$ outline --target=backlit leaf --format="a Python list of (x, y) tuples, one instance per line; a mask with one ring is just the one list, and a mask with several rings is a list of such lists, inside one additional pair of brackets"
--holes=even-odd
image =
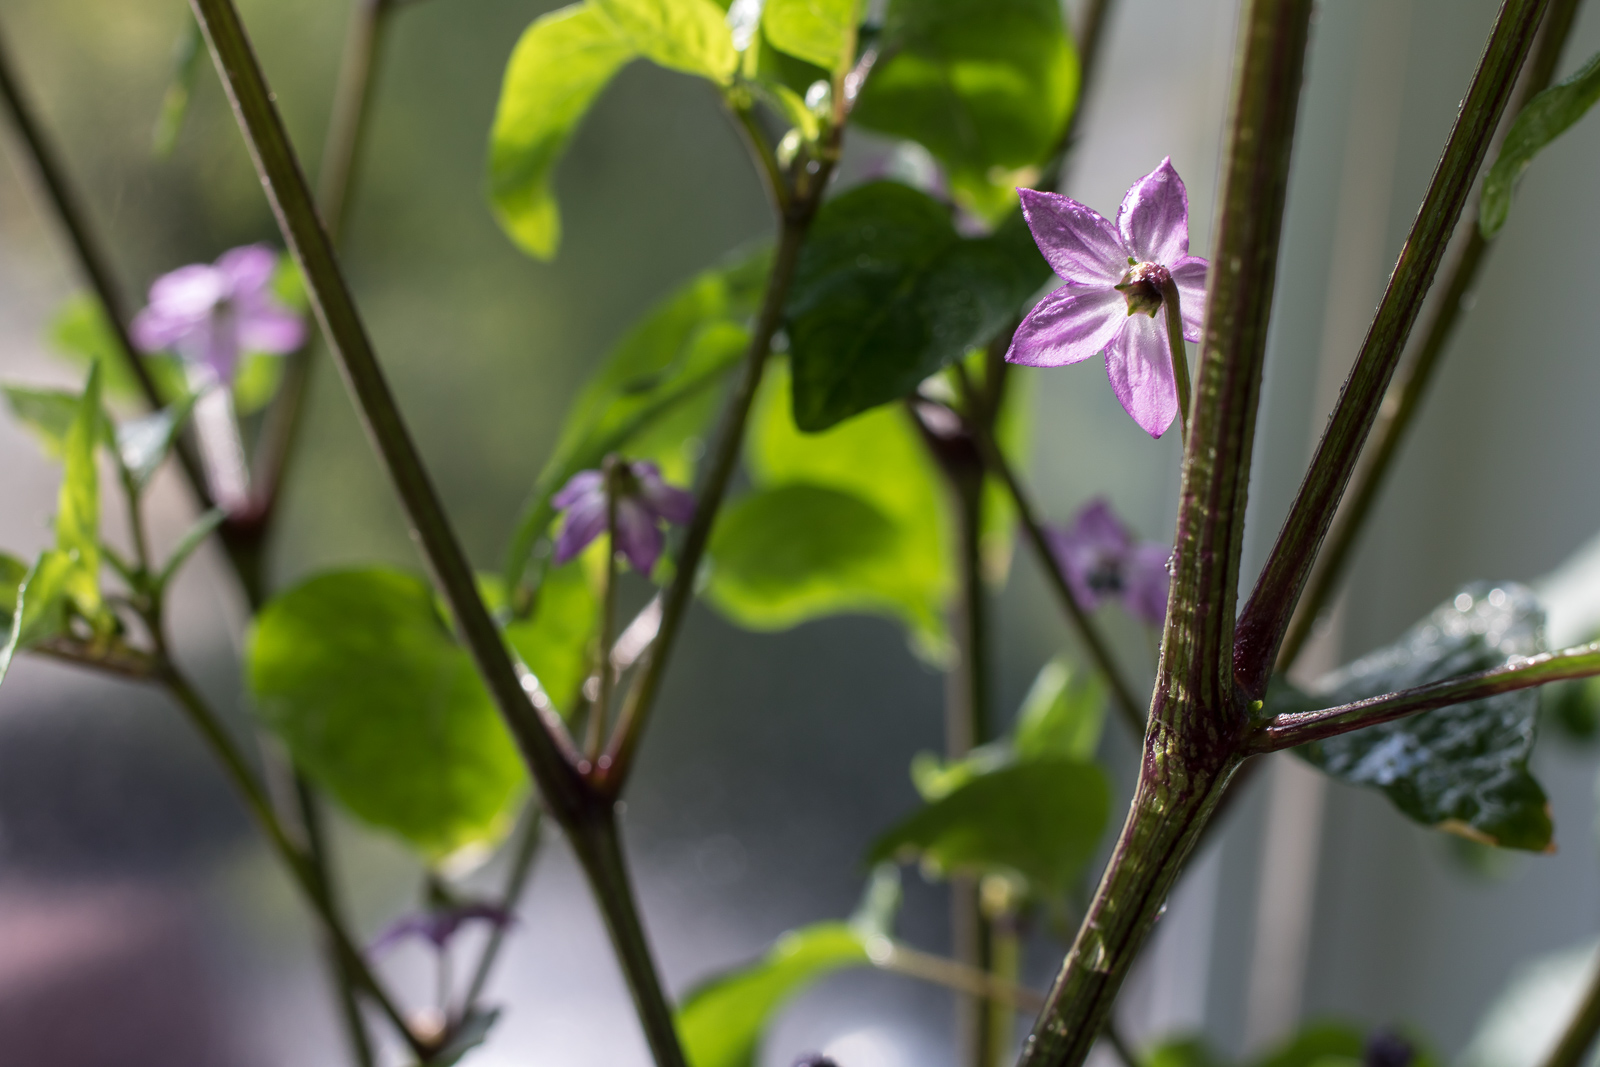
[(1481, 197), (1479, 223), (1481, 234), (1488, 239), (1494, 237), (1505, 223), (1516, 183), (1540, 151), (1583, 117), (1600, 98), (1600, 53), (1596, 53), (1585, 66), (1569, 78), (1537, 94), (1517, 116), (1507, 134), (1498, 156), (1485, 179)]
[(1091, 672), (1074, 672), (1067, 661), (1059, 657), (1046, 664), (1037, 676), (1022, 705), (1014, 733), (1014, 745), (1018, 760), (1040, 759), (1054, 756), (1084, 761), (1093, 760), (1097, 752), (1104, 724), (1107, 696), (1098, 674)]
[(768, 43), (783, 52), (816, 65), (824, 70), (836, 73), (848, 68), (852, 61), (860, 0), (767, 0), (762, 13), (762, 26)]
[(71, 583), (78, 566), (76, 560), (57, 550), (48, 550), (39, 557), (18, 584), (4, 645), (0, 650), (0, 683), (4, 679), (17, 652), (62, 632), (66, 624), (66, 607)]
[(101, 363), (92, 366), (86, 385), (62, 442), (63, 475), (58, 497), (55, 523), (56, 549), (74, 561), (73, 571), (67, 579), (67, 592), (81, 613), (93, 617), (101, 611), (99, 528), (100, 499), (96, 451), (106, 438), (106, 422), (101, 400)]
[(576, 707), (579, 690), (591, 669), (591, 646), (596, 643), (600, 604), (579, 559), (550, 570), (539, 587), (538, 598), (527, 618), (512, 622), (505, 628), (506, 637), (561, 713), (569, 716)]
[(726, 84), (732, 80), (738, 61), (725, 11), (711, 0), (590, 0), (594, 7), (610, 19), (619, 32), (619, 37), (640, 55), (661, 66), (706, 78), (718, 84)]

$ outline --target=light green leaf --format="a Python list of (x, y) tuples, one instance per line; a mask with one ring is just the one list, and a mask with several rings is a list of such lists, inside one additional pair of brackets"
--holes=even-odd
[(1023, 703), (1015, 730), (1014, 743), (1017, 758), (1022, 761), (1053, 757), (1061, 757), (1084, 761), (1093, 760), (1097, 752), (1104, 724), (1107, 700), (1105, 688), (1098, 675), (1092, 672), (1075, 673), (1066, 659), (1058, 657), (1045, 665), (1038, 674)]
[(491, 133), (489, 166), (491, 199), (497, 219), (517, 244), (540, 260), (552, 258), (560, 244), (560, 217), (552, 186), (553, 174), (574, 130), (595, 99), (619, 69), (639, 53), (612, 20), (588, 3), (579, 3), (542, 16), (525, 31), (510, 56)]
[(99, 615), (102, 605), (99, 584), (99, 492), (96, 450), (106, 439), (106, 422), (101, 400), (101, 363), (92, 366), (84, 391), (62, 443), (63, 479), (59, 492), (55, 528), (57, 549), (76, 563), (67, 583), (67, 592), (80, 612), (89, 617)]
[(852, 120), (866, 127), (923, 143), (948, 168), (957, 191), (967, 193), (971, 206), (994, 211), (992, 188), (1007, 186), (1016, 176), (1004, 173), (1043, 162), (1059, 144), (1078, 94), (1079, 71), (1076, 53), (1064, 28), (1060, 0), (892, 0), (884, 32), (884, 57), (864, 88)]
[(768, 43), (781, 51), (836, 74), (848, 69), (852, 62), (857, 28), (860, 17), (860, 0), (767, 0), (762, 15), (762, 26)]
[(795, 385), (795, 421), (805, 431), (820, 431), (870, 408), (911, 394), (923, 380), (988, 341), (1021, 311), (1025, 302), (1050, 274), (1019, 212), (991, 237), (968, 239), (956, 234), (948, 208), (921, 192), (896, 182), (870, 182), (828, 202), (819, 214), (799, 261), (786, 315)]
[(432, 589), (419, 577), (394, 570), (377, 568), (329, 573), (308, 580), (270, 602), (256, 619), (247, 650), (247, 673), (260, 716), (287, 744), (297, 764), (360, 819), (399, 834), (430, 859), (439, 859), (466, 845), (497, 840), (508, 830), (527, 781), (519, 755), (468, 655), (456, 642), (437, 610)]
[(634, 51), (661, 66), (706, 78), (720, 85), (730, 84), (739, 62), (724, 10), (710, 0), (590, 0), (597, 10), (604, 13), (618, 29), (619, 35)]
[(1065, 892), (1094, 851), (1103, 832), (1109, 809), (1109, 786), (1103, 772), (1092, 763), (1056, 758), (1018, 764), (979, 776), (923, 808), (878, 839), (869, 855), (870, 861), (917, 858), (927, 868), (944, 873), (1022, 875), (1037, 892), (1053, 896)]
[(0, 552), (0, 618), (8, 632), (16, 610), (19, 588), (29, 572), (29, 566), (19, 559), (7, 553)]
[(621, 339), (571, 405), (555, 449), (542, 470), (517, 525), (508, 556), (506, 582), (513, 587), (519, 583), (530, 555), (555, 516), (549, 499), (577, 471), (598, 468), (605, 455), (614, 451), (657, 462), (668, 480), (681, 485), (690, 482), (697, 441), (715, 410), (720, 382), (741, 357), (748, 341), (745, 323), (756, 310), (770, 265), (770, 254), (764, 250), (727, 266), (703, 272), (661, 303)]
[(1485, 238), (1493, 238), (1505, 223), (1516, 183), (1538, 153), (1583, 117), (1600, 98), (1600, 52), (1574, 75), (1536, 95), (1517, 116), (1507, 134), (1498, 156), (1485, 179), (1481, 198), (1479, 220), (1480, 231)]
[(0, 683), (4, 679), (17, 652), (62, 632), (66, 625), (65, 608), (78, 565), (78, 561), (57, 550), (46, 550), (19, 582), (4, 647), (0, 651)]
[[(762, 489), (796, 485), (830, 488), (865, 501), (893, 523), (896, 533), (891, 573), (878, 574), (860, 592), (862, 599), (882, 596), (887, 589), (899, 590), (897, 612), (906, 621), (919, 654), (937, 662), (949, 653), (943, 610), (953, 587), (948, 548), (951, 535), (948, 501), (922, 443), (904, 411), (893, 406), (871, 411), (819, 435), (802, 433), (792, 420), (788, 374), (780, 364), (770, 368), (755, 404), (747, 444), (747, 462), (753, 482)], [(840, 610), (817, 606), (818, 615)]]
[(580, 560), (550, 570), (539, 588), (537, 599), (528, 617), (506, 626), (507, 639), (539, 681), (558, 710), (569, 716), (577, 705), (580, 688), (593, 665), (591, 659), (597, 634), (600, 606)]
[[(81, 293), (68, 298), (57, 311), (50, 324), (48, 339), (57, 352), (72, 361), (86, 367), (97, 361), (103, 366), (105, 395), (112, 398), (143, 401), (144, 396), (98, 300), (88, 293)], [(177, 359), (169, 356), (144, 356), (143, 361), (162, 396), (170, 403), (188, 393), (184, 372)]]
[[(1527, 769), (1535, 738), (1539, 701), (1538, 691), (1529, 689), (1442, 708), (1302, 746), (1297, 753), (1338, 780), (1383, 791), (1401, 812), (1421, 824), (1501, 847), (1540, 851), (1551, 848), (1552, 822), (1546, 794)], [(1333, 706), (1499, 666), (1514, 656), (1530, 656), (1544, 650), (1542, 609), (1529, 590), (1512, 583), (1467, 585), (1388, 648), (1378, 650), (1318, 682), (1309, 697), (1279, 683), (1268, 695), (1269, 712)]]
[[(0, 388), (14, 417), (31, 431), (49, 457), (59, 460), (63, 458), (67, 435), (77, 415), (82, 393), (65, 390), (6, 385)], [(102, 434), (109, 431), (109, 426), (102, 426)]]
[(825, 921), (784, 934), (761, 960), (703, 983), (685, 998), (676, 1018), (678, 1029), (690, 1067), (754, 1067), (760, 1038), (772, 1015), (789, 1000), (826, 975), (842, 969), (870, 964), (862, 938), (850, 924)]

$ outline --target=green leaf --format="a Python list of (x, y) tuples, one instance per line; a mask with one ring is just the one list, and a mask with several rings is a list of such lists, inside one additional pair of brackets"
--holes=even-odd
[(0, 617), (8, 631), (15, 613), (20, 586), (28, 574), (29, 566), (19, 559), (7, 553), (0, 552)]
[[(59, 460), (63, 458), (66, 439), (77, 414), (82, 394), (74, 391), (6, 385), (0, 388), (14, 417), (31, 431), (49, 457)], [(102, 426), (102, 433), (108, 433), (110, 427)]]
[(154, 585), (158, 590), (164, 588), (175, 576), (192, 554), (227, 517), (226, 511), (220, 508), (213, 508), (200, 517), (182, 537), (163, 566)]
[(1322, 1022), (1309, 1024), (1276, 1048), (1254, 1061), (1253, 1067), (1361, 1067), (1365, 1059), (1366, 1038), (1361, 1031), (1346, 1024)]
[(59, 492), (55, 524), (56, 548), (76, 563), (67, 583), (67, 591), (80, 612), (91, 617), (100, 613), (102, 604), (99, 583), (99, 492), (96, 450), (106, 439), (106, 421), (101, 401), (101, 363), (92, 366), (86, 385), (62, 442), (63, 478)]
[(944, 873), (1017, 874), (1042, 893), (1056, 895), (1065, 892), (1098, 845), (1109, 810), (1109, 787), (1103, 772), (1093, 763), (1053, 758), (1022, 763), (976, 777), (936, 802), (927, 805), (878, 839), (870, 853), (870, 861), (916, 857), (927, 867)]
[(823, 206), (800, 258), (786, 314), (795, 382), (795, 421), (804, 431), (820, 431), (861, 412), (912, 393), (923, 380), (990, 339), (1009, 322), (1050, 274), (1019, 213), (992, 236), (967, 240), (956, 233), (948, 209), (925, 194), (894, 182), (875, 182), (856, 188)]
[[(1548, 1062), (1563, 1032), (1580, 1010), (1584, 995), (1600, 960), (1600, 945), (1590, 941), (1525, 961), (1518, 966), (1503, 990), (1482, 1016), (1476, 1031), (1458, 1060), (1459, 1067), (1538, 1067)], [(1584, 1062), (1593, 1063), (1592, 1055)]]
[(490, 195), (497, 219), (516, 243), (533, 256), (545, 260), (554, 257), (560, 241), (560, 217), (552, 186), (553, 173), (579, 121), (616, 72), (638, 54), (635, 48), (608, 17), (586, 2), (543, 15), (523, 33), (509, 60), (490, 137)]
[(536, 676), (558, 710), (569, 716), (577, 705), (580, 688), (592, 667), (592, 646), (596, 640), (600, 606), (580, 560), (573, 560), (564, 566), (550, 570), (539, 587), (538, 598), (528, 618), (511, 623), (504, 631), (509, 642)]
[(187, 114), (194, 84), (199, 72), (204, 65), (207, 53), (197, 19), (190, 17), (185, 22), (184, 28), (173, 51), (172, 72), (152, 135), (152, 153), (158, 158), (166, 158), (171, 154)]
[[(265, 353), (247, 353), (241, 358), (232, 387), (233, 399), (236, 413), (241, 416), (253, 414), (265, 408), (276, 394), (281, 383), (284, 369), (284, 357)], [(187, 396), (189, 390), (185, 388), (179, 397)]]
[(710, 548), (713, 567), (707, 593), (714, 604), (742, 626), (761, 630), (783, 629), (823, 614), (853, 610), (894, 612), (909, 591), (893, 587), (902, 575), (894, 554), (899, 537), (894, 523), (871, 504), (851, 494), (819, 486), (793, 484), (750, 493), (729, 507), (719, 519)]
[(1184, 1035), (1166, 1039), (1139, 1057), (1144, 1067), (1227, 1067), (1226, 1062), (1213, 1051), (1203, 1037)]
[(62, 632), (66, 625), (65, 607), (78, 564), (76, 560), (57, 550), (46, 550), (36, 561), (19, 583), (4, 647), (0, 649), (0, 683), (4, 679), (17, 652)]
[(1574, 75), (1536, 95), (1517, 116), (1507, 134), (1498, 156), (1485, 179), (1481, 198), (1479, 220), (1480, 231), (1485, 238), (1493, 238), (1505, 224), (1516, 183), (1538, 153), (1584, 116), (1600, 97), (1600, 52)]
[(308, 580), (270, 602), (258, 616), (249, 640), (246, 669), (260, 716), (287, 744), (297, 764), (360, 819), (397, 833), (431, 859), (439, 859), (466, 845), (497, 840), (508, 829), (527, 782), (519, 755), (468, 655), (456, 642), (437, 610), (433, 590), (419, 577), (394, 570), (377, 568), (328, 573)]
[(863, 501), (893, 523), (896, 534), (893, 552), (884, 562), (884, 568), (852, 593), (841, 580), (835, 582), (840, 601), (832, 606), (820, 600), (812, 602), (812, 618), (843, 610), (861, 610), (861, 605), (896, 589), (895, 613), (905, 620), (919, 654), (937, 663), (949, 653), (943, 609), (954, 586), (948, 549), (951, 537), (948, 501), (922, 443), (904, 410), (888, 407), (861, 415), (822, 434), (803, 434), (793, 423), (789, 398), (789, 376), (780, 364), (770, 368), (754, 407), (745, 454), (753, 483), (762, 490), (794, 485), (834, 489)]
[(484, 1043), (503, 1012), (501, 1008), (495, 1007), (487, 1009), (474, 1008), (450, 1030), (443, 1046), (430, 1056), (429, 1063), (438, 1067), (454, 1067), (466, 1054)]
[(690, 1067), (754, 1067), (760, 1038), (771, 1016), (786, 1002), (828, 974), (850, 967), (867, 966), (870, 962), (861, 936), (851, 925), (840, 922), (822, 922), (786, 933), (764, 957), (752, 964), (710, 980), (689, 993), (678, 1012), (677, 1026)]
[(1060, 0), (892, 0), (884, 30), (883, 59), (869, 78), (853, 114), (853, 121), (880, 132), (919, 141), (946, 165), (959, 192), (969, 190), (980, 200), (990, 187), (1010, 184), (1004, 172), (1042, 163), (1059, 145), (1078, 93), (1079, 71), (1076, 54), (1063, 24)]
[(836, 74), (845, 71), (853, 61), (856, 30), (859, 20), (859, 0), (767, 0), (762, 13), (762, 27), (767, 43), (783, 52)]
[(631, 458), (655, 460), (669, 481), (686, 485), (690, 479), (698, 439), (715, 410), (719, 385), (729, 370), (738, 363), (749, 340), (744, 323), (756, 311), (770, 266), (770, 254), (764, 250), (727, 266), (703, 272), (661, 303), (621, 339), (571, 405), (554, 452), (542, 470), (517, 525), (508, 557), (507, 585), (516, 586), (538, 540), (545, 535), (555, 514), (549, 499), (577, 471), (598, 468), (607, 452), (626, 452)]
[[(1404, 814), (1421, 824), (1501, 847), (1541, 851), (1551, 849), (1552, 825), (1547, 796), (1527, 768), (1535, 740), (1539, 698), (1536, 690), (1523, 690), (1426, 712), (1300, 747), (1299, 754), (1334, 777), (1348, 783), (1381, 789)], [(1532, 594), (1519, 585), (1476, 583), (1463, 589), (1389, 647), (1378, 650), (1318, 682), (1311, 698), (1282, 688), (1268, 697), (1273, 709), (1332, 706), (1495, 667), (1514, 657), (1543, 652), (1543, 612)]]
[[(48, 339), (57, 352), (72, 361), (86, 367), (97, 361), (103, 366), (106, 396), (118, 399), (143, 401), (144, 395), (122, 349), (98, 300), (88, 293), (79, 293), (66, 300), (57, 311), (50, 324)], [(184, 372), (179, 361), (171, 356), (144, 356), (143, 361), (162, 396), (169, 402), (182, 398), (188, 391)]]
[(625, 41), (639, 54), (661, 66), (706, 78), (720, 85), (730, 84), (739, 62), (724, 9), (709, 0), (590, 0), (594, 7), (613, 22), (621, 39)]
[(122, 464), (132, 478), (137, 488), (144, 488), (170, 452), (198, 397), (192, 394), (177, 403), (152, 414), (124, 422), (115, 429), (115, 441)]
[(1098, 675), (1092, 672), (1075, 673), (1065, 658), (1057, 657), (1042, 668), (1024, 700), (1015, 730), (1014, 745), (1017, 757), (1021, 761), (1057, 757), (1086, 761), (1093, 760), (1097, 752), (1104, 724), (1107, 699), (1105, 688)]

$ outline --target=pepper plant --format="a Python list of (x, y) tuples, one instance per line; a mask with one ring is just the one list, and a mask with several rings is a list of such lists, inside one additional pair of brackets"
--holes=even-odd
[[(1078, 122), (1096, 84), (1111, 0), (1087, 0), (1072, 32), (1057, 0), (584, 0), (536, 18), (512, 50), (487, 152), (488, 209), (529, 256), (555, 260), (563, 239), (554, 179), (574, 130), (620, 68), (643, 60), (710, 84), (772, 204), (772, 239), (688, 280), (620, 340), (576, 399), (492, 574), (471, 567), (390, 388), (337, 254), (382, 34), (402, 0), (358, 0), (315, 192), (232, 0), (192, 0), (193, 26), (160, 118), (157, 146), (171, 147), (205, 48), (228, 95), (290, 258), (256, 244), (160, 276), (135, 314), (24, 91), (0, 56), (0, 92), (90, 290), (74, 310), (91, 364), (81, 391), (7, 387), (9, 404), (63, 466), (53, 545), (33, 560), (0, 558), (6, 635), (0, 673), (23, 651), (165, 689), (210, 747), (319, 923), (353, 1059), (371, 1065), (395, 1047), (416, 1063), (445, 1067), (495, 1035), (488, 983), (549, 818), (566, 837), (587, 877), (657, 1067), (738, 1067), (755, 1061), (766, 1025), (791, 995), (841, 967), (876, 966), (951, 987), (960, 999), (960, 1061), (983, 1067), (1010, 1059), (1017, 1013), (1032, 1020), (1024, 1067), (1072, 1067), (1103, 1040), (1128, 1063), (1218, 1063), (1194, 1041), (1134, 1051), (1112, 1025), (1112, 1005), (1186, 863), (1231, 790), (1268, 753), (1291, 750), (1333, 778), (1381, 790), (1405, 817), (1492, 848), (1551, 850), (1550, 808), (1529, 769), (1542, 685), (1600, 676), (1600, 643), (1548, 649), (1541, 597), (1596, 597), (1581, 585), (1471, 582), (1397, 642), (1303, 688), (1286, 678), (1329, 600), (1448, 346), (1466, 295), (1512, 208), (1516, 178), (1600, 97), (1600, 56), (1553, 87), (1579, 0), (1504, 0), (1368, 333), (1260, 576), (1243, 589), (1240, 559), (1263, 369), (1313, 6), (1310, 0), (1243, 0), (1212, 248), (1191, 255), (1187, 189), (1169, 159), (1135, 181), (1113, 219), (1061, 192)], [(673, 996), (663, 985), (636, 902), (617, 814), (695, 599), (746, 628), (777, 631), (833, 613), (872, 612), (904, 625), (912, 653), (949, 674), (945, 753), (920, 755), (910, 770), (924, 805), (878, 836), (860, 911), (785, 934), (764, 957)], [(322, 349), (336, 362), (413, 531), (421, 569), (354, 568), (273, 590), (261, 566), (298, 430), (310, 363)], [(1078, 389), (1102, 388), (1093, 370), (1033, 370), (1102, 360), (1115, 397), (1149, 436), (1181, 435), (1181, 487), (1172, 539), (1136, 534), (1100, 499), (1060, 526), (1046, 522), (1026, 483), (1028, 374), (1065, 373)], [(169, 583), (196, 547), (213, 536), (225, 550), (253, 617), (244, 668), (256, 716), (282, 749), (236, 734), (184, 674), (167, 638)], [(1047, 662), (1008, 731), (992, 701), (996, 595), (1017, 538), (1027, 545), (1077, 636), (1077, 653)], [(410, 845), (427, 869), (418, 910), (364, 946), (331, 879), (325, 803)], [(403, 1004), (384, 975), (383, 951), (410, 936), (433, 945), (447, 977), (457, 931), (471, 924), (491, 931), (462, 988), (442, 981), (436, 1004)], [(952, 959), (929, 955), (895, 936), (899, 862), (950, 883)], [(1307, 1028), (1264, 1063), (1426, 1063), (1414, 1037)], [(171, 454), (201, 515), (172, 553), (153, 553), (141, 512), (150, 479)], [(1143, 746), (1136, 789), (1102, 871), (1091, 871), (1115, 802), (1096, 753), (1108, 712)], [(1128, 676), (1100, 628), (1103, 603), (1160, 633), (1154, 683)], [(835, 178), (857, 129), (923, 163), (846, 185)], [(1066, 953), (1047, 996), (1019, 984), (1022, 934), (1033, 925), (1058, 935)], [(508, 882), (493, 900), (461, 888), (462, 856), (507, 849)], [(1600, 1029), (1598, 983), (1546, 1062), (1577, 1064)], [(127, 504), (127, 531), (102, 528), (106, 470)], [(621, 617), (623, 567), (653, 590), (642, 611)], [(1565, 686), (1564, 719), (1594, 719), (1592, 685)], [(295, 785), (283, 801), (264, 784), (281, 772)], [(1444, 297), (1416, 331), (1441, 270)]]

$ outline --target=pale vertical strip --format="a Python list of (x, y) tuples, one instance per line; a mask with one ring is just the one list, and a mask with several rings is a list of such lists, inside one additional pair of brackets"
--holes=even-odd
[[(1339, 191), (1311, 427), (1313, 447), (1356, 355), (1386, 279), (1390, 207), (1399, 137), (1411, 13), (1411, 0), (1368, 0), (1362, 22), (1358, 73), (1353, 87)], [(1289, 754), (1272, 757), (1243, 1037), (1247, 1050), (1258, 1050), (1290, 1033), (1300, 1017), (1315, 907), (1315, 893), (1326, 787), (1325, 778)], [(1337, 665), (1343, 610), (1336, 604), (1303, 653), (1295, 676), (1311, 678)]]

